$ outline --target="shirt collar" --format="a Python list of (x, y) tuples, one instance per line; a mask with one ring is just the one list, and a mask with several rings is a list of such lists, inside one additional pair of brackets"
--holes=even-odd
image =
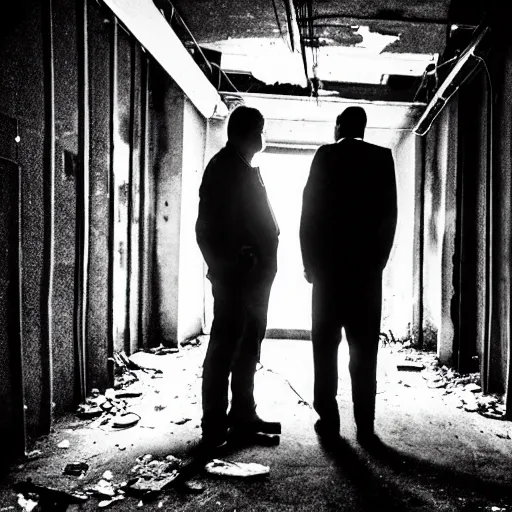
[(339, 139), (338, 139), (337, 143), (342, 141), (346, 139), (353, 139), (362, 141), (363, 139), (360, 137), (343, 137)]

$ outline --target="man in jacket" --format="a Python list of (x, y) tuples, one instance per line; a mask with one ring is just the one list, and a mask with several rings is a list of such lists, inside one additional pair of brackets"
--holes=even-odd
[[(253, 156), (264, 148), (264, 118), (257, 109), (240, 106), (231, 113), (228, 123), (228, 143), (210, 161), (204, 173), (200, 190), (199, 214), (196, 225), (197, 242), (208, 266), (208, 277), (211, 282), (214, 301), (214, 314), (209, 343), (203, 367), (202, 398), (202, 441), (206, 448), (216, 448), (226, 443), (228, 430), (241, 434), (263, 433), (280, 434), (281, 423), (264, 421), (257, 415), (254, 397), (254, 378), (260, 353), (260, 346), (266, 331), (269, 296), (277, 268), (277, 254), (279, 229), (269, 202), (259, 169), (251, 166)], [(228, 382), (231, 374), (231, 407), (228, 415)]]
[(339, 436), (340, 416), (336, 400), (338, 384), (338, 349), (341, 339), (341, 328), (345, 329), (350, 355), (349, 369), (351, 377), (354, 416), (359, 442), (363, 445), (379, 440), (374, 433), (377, 357), (381, 321), (382, 275), (391, 251), (397, 223), (397, 191), (393, 157), (391, 150), (362, 141), (366, 125), (366, 112), (360, 107), (349, 107), (336, 118), (335, 143), (321, 146), (315, 154), (304, 193), (300, 230), (301, 247), (306, 280), (313, 283), (312, 320), (312, 339), (314, 363), (314, 407), (320, 418), (314, 427), (320, 436)]

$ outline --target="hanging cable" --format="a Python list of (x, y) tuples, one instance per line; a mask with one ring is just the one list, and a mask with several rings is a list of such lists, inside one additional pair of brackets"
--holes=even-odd
[[(234, 90), (235, 92), (240, 93), (240, 92), (236, 87), (222, 68), (217, 64), (213, 62), (212, 61), (211, 65), (217, 68), (220, 72), (224, 76), (226, 80)], [(219, 89), (220, 87), (220, 81), (219, 83)]]
[(280, 24), (279, 16), (275, 0), (271, 0), (272, 2), (273, 7), (275, 15), (277, 26), (281, 37), (287, 46), (290, 52), (294, 52), (288, 40), (284, 35), (282, 29), (281, 22)]
[(168, 3), (171, 9), (171, 17), (168, 23), (170, 23), (175, 16), (177, 20), (183, 27), (187, 32), (191, 39), (193, 43), (203, 58), (211, 74), (213, 71), (212, 66), (210, 62), (204, 54), (201, 48), (195, 39), (193, 35), (186, 24), (172, 4), (171, 0), (167, 0)]
[[(473, 76), (477, 68), (476, 66), (453, 91), (447, 98), (439, 98), (439, 101), (443, 101), (443, 107), (449, 102), (449, 101), (468, 80), (473, 77)], [(423, 136), (429, 131), (433, 123), (443, 108), (442, 108), (440, 108), (431, 120), (428, 126), (422, 133), (414, 132), (416, 135)]]

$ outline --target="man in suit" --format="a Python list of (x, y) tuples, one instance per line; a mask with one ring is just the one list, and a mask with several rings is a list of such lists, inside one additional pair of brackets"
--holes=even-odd
[[(281, 423), (264, 421), (257, 415), (254, 397), (254, 378), (260, 354), (260, 347), (266, 331), (269, 296), (277, 268), (277, 254), (279, 230), (258, 168), (251, 165), (252, 159), (264, 146), (264, 118), (257, 109), (240, 106), (231, 113), (228, 123), (228, 143), (210, 161), (204, 173), (200, 190), (199, 212), (196, 227), (197, 241), (208, 267), (208, 277), (211, 282), (214, 301), (214, 314), (209, 343), (203, 367), (202, 398), (202, 441), (205, 448), (216, 448), (226, 443), (228, 431), (239, 434), (252, 433), (280, 434)], [(228, 416), (228, 382), (231, 374), (231, 407)]]
[(349, 369), (351, 377), (354, 418), (359, 442), (364, 445), (378, 440), (374, 432), (377, 358), (381, 319), (382, 275), (391, 251), (397, 223), (397, 191), (393, 157), (390, 149), (363, 142), (367, 119), (362, 107), (348, 107), (337, 117), (335, 129), (335, 143), (321, 146), (315, 154), (307, 183), (304, 190), (300, 232), (301, 248), (306, 279), (313, 284), (312, 313), (312, 339), (314, 363), (314, 407), (320, 418), (314, 427), (320, 436), (339, 436), (340, 416), (336, 400), (338, 384), (338, 349), (341, 339), (341, 328), (345, 329), (350, 355)]

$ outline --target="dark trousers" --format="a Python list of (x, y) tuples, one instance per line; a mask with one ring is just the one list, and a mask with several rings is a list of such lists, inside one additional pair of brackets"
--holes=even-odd
[(351, 380), (355, 422), (359, 431), (373, 431), (375, 411), (376, 375), (381, 316), (382, 286), (382, 273), (378, 272), (358, 278), (354, 276), (313, 282), (312, 316), (312, 339), (314, 362), (314, 407), (321, 418), (339, 429), (340, 419), (336, 398), (338, 387), (338, 350), (341, 339), (341, 328), (345, 329), (350, 354), (349, 369)]
[(275, 274), (274, 271), (252, 279), (251, 283), (240, 284), (212, 279), (212, 287), (214, 302), (214, 317), (211, 329), (209, 344), (203, 366), (202, 397), (203, 416), (202, 421), (203, 433), (224, 433), (227, 428), (227, 417), (229, 378), (231, 374), (231, 402), (230, 417), (235, 421), (247, 419), (254, 415), (256, 406), (254, 398), (254, 378), (260, 355), (260, 347), (266, 331), (269, 297)]

